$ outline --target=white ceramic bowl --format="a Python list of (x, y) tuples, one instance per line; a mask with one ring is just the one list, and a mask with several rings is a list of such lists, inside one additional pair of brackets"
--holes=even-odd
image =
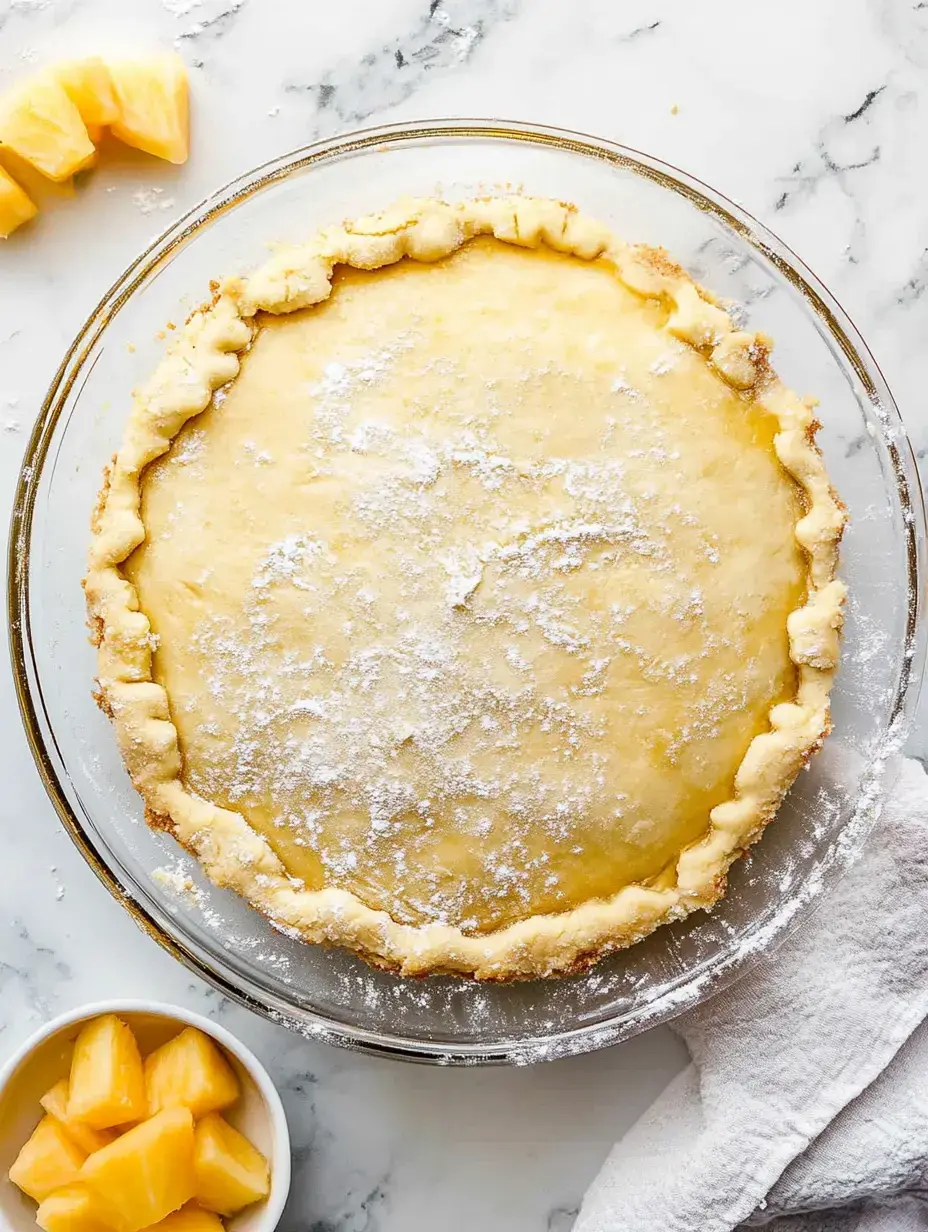
[(289, 1133), (281, 1099), (262, 1063), (226, 1029), (181, 1007), (140, 1000), (123, 1000), (86, 1004), (53, 1020), (31, 1036), (0, 1071), (0, 1226), (7, 1232), (36, 1232), (35, 1204), (7, 1179), (8, 1169), (43, 1114), (38, 1100), (56, 1081), (68, 1074), (73, 1044), (85, 1022), (104, 1013), (116, 1013), (132, 1027), (144, 1056), (190, 1024), (211, 1037), (222, 1049), (239, 1078), (243, 1094), (235, 1106), (224, 1114), (270, 1161), (271, 1189), (268, 1199), (226, 1221), (227, 1232), (272, 1232), (277, 1227), (289, 1192), (291, 1169)]

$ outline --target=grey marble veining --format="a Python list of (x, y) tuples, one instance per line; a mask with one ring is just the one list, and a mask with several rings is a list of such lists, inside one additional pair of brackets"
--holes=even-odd
[[(29, 427), (64, 348), (98, 298), (153, 234), (219, 184), (279, 152), (350, 127), (417, 116), (475, 114), (530, 119), (610, 136), (685, 168), (736, 200), (787, 241), (834, 291), (866, 336), (894, 390), (919, 456), (928, 452), (928, 218), (924, 151), (928, 146), (928, 8), (915, 0), (787, 0), (778, 5), (717, 6), (685, 0), (244, 0), (0, 0), (0, 88), (37, 63), (76, 51), (175, 44), (191, 66), (196, 138), (189, 165), (178, 170), (126, 153), (87, 178), (74, 199), (51, 200), (27, 240), (0, 249), (0, 485), (9, 503)], [(61, 830), (33, 770), (6, 671), (0, 675), (0, 835), (0, 902), (0, 1058), (46, 1017), (94, 997), (152, 995), (200, 1008), (229, 1024), (267, 1060), (287, 1102), (295, 1148), (294, 1194), (282, 1227), (290, 1232), (410, 1232), (436, 1226), (448, 1231), (567, 1232), (584, 1188), (608, 1149), (682, 1063), (683, 1049), (665, 1029), (600, 1055), (507, 1072), (433, 1070), (373, 1060), (311, 1044), (248, 1014), (198, 982), (138, 931), (96, 881)]]

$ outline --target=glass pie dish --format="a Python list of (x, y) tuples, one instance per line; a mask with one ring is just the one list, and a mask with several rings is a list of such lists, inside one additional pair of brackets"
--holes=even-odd
[[(784, 245), (732, 203), (690, 177), (647, 156), (598, 139), (529, 125), (461, 120), (374, 129), (307, 147), (259, 168), (215, 193), (158, 239), (114, 285), (76, 338), (52, 384), (27, 450), (13, 517), (8, 599), (14, 672), (28, 739), (47, 789), (69, 833), (100, 878), (151, 936), (228, 996), (308, 1036), (384, 1054), (442, 1063), (523, 1063), (593, 1049), (626, 1038), (704, 998), (770, 950), (808, 911), (858, 850), (879, 812), (882, 768), (914, 708), (925, 649), (920, 609), (926, 546), (924, 509), (914, 458), (890, 393), (865, 345), (837, 303)], [(182, 319), (208, 295), (209, 280), (257, 265), (270, 242), (297, 242), (332, 220), (374, 211), (403, 196), (463, 197), (514, 190), (571, 201), (627, 239), (666, 247), (741, 320), (775, 337), (775, 365), (790, 388), (819, 397), (820, 441), (832, 479), (850, 509), (841, 569), (850, 589), (842, 667), (834, 695), (834, 731), (823, 752), (800, 777), (762, 841), (733, 867), (727, 896), (711, 915), (699, 912), (574, 978), (497, 986), (445, 977), (414, 981), (373, 970), (351, 953), (312, 947), (284, 935), (233, 894), (215, 888), (172, 839), (145, 826), (142, 804), (123, 767), (110, 726), (92, 700), (95, 654), (87, 639), (81, 581), (93, 507), (104, 467), (121, 439), (132, 390), (158, 362), (166, 323)]]

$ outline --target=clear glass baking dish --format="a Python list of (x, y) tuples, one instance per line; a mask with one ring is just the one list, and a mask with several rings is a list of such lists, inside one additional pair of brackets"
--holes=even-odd
[[(780, 241), (724, 197), (666, 164), (603, 140), (524, 124), (460, 120), (378, 128), (310, 146), (262, 166), (218, 191), (169, 229), (119, 278), (82, 329), (55, 376), (27, 450), (13, 514), (8, 595), (13, 663), (22, 714), (37, 765), (62, 821), (101, 880), (152, 937), (224, 993), (307, 1036), (384, 1054), (442, 1063), (522, 1063), (602, 1047), (666, 1019), (717, 989), (780, 941), (858, 850), (879, 811), (881, 769), (914, 707), (926, 647), (920, 614), (926, 543), (924, 508), (914, 458), (891, 395), (863, 341), (833, 297)], [(207, 296), (209, 280), (259, 263), (271, 241), (298, 241), (325, 223), (383, 207), (402, 195), (460, 196), (514, 190), (572, 201), (631, 240), (665, 246), (738, 314), (776, 338), (775, 364), (790, 386), (820, 398), (821, 442), (831, 474), (851, 513), (841, 566), (850, 589), (843, 664), (834, 699), (835, 733), (796, 785), (761, 843), (733, 869), (728, 896), (711, 916), (701, 912), (576, 978), (497, 987), (444, 977), (412, 982), (374, 971), (348, 953), (311, 947), (282, 936), (234, 895), (213, 888), (172, 840), (145, 827), (140, 801), (124, 772), (109, 725), (90, 697), (96, 662), (86, 635), (82, 582), (89, 519), (104, 467), (121, 437), (131, 390), (155, 365), (163, 344), (157, 336), (167, 321), (181, 319)]]

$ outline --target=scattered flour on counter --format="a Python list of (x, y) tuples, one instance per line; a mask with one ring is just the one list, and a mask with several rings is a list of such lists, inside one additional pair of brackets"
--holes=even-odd
[(53, 865), (48, 868), (56, 883), (55, 899), (60, 902), (65, 897), (65, 887), (59, 878), (57, 866)]
[(20, 399), (14, 396), (10, 396), (3, 400), (0, 400), (0, 414), (4, 414), (3, 425), (3, 431), (10, 433), (15, 433), (20, 431), (21, 427), (21, 423), (18, 417), (10, 412), (15, 412), (19, 405)]
[(173, 197), (163, 197), (164, 190), (159, 187), (141, 188), (132, 194), (132, 202), (144, 216), (157, 211), (166, 211), (175, 207), (175, 201)]

